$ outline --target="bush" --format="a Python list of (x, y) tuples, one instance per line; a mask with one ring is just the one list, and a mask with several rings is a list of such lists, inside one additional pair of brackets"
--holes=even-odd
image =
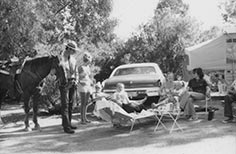
[(60, 112), (61, 105), (60, 100), (60, 96), (59, 85), (56, 79), (56, 76), (50, 74), (44, 79), (41, 91), (41, 95), (43, 100), (41, 100), (46, 106), (47, 110), (52, 114), (59, 114)]

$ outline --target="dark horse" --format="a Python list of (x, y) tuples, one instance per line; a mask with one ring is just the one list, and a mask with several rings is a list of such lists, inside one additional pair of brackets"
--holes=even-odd
[[(14, 80), (12, 76), (8, 72), (0, 70), (0, 111), (1, 109), (1, 103), (6, 95), (8, 91), (12, 91), (14, 90), (9, 88), (11, 88), (15, 87), (14, 86), (12, 81)], [(0, 124), (2, 123), (1, 114), (0, 112)]]
[[(32, 98), (33, 106), (33, 121), (35, 125), (35, 129), (41, 130), (40, 129), (40, 125), (39, 125), (37, 120), (38, 102), (38, 98), (40, 95), (40, 90), (37, 88), (41, 81), (49, 74), (52, 69), (55, 69), (57, 78), (60, 79), (65, 79), (63, 69), (60, 65), (59, 57), (55, 56), (48, 56), (46, 57), (41, 57), (26, 61), (21, 71), (21, 73), (16, 75), (15, 78), (16, 83), (19, 84), (20, 90), (23, 93), (19, 93), (19, 90), (14, 90), (16, 91), (15, 95), (20, 95), (20, 99), (23, 100), (24, 104), (25, 118), (24, 123), (25, 121), (25, 130), (30, 131), (31, 129), (29, 125), (29, 115), (30, 107), (29, 102), (30, 98)], [(12, 85), (11, 81), (11, 76), (9, 75), (7, 80), (8, 82), (8, 87), (1, 87), (0, 89), (3, 89), (3, 93), (4, 92), (9, 89)], [(1, 77), (0, 80), (2, 81)], [(1, 102), (1, 97), (0, 100)]]

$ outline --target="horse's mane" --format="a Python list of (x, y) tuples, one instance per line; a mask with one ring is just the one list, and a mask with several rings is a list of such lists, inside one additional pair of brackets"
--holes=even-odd
[(26, 61), (24, 65), (24, 67), (26, 67), (30, 69), (30, 71), (34, 72), (36, 70), (37, 66), (39, 66), (43, 64), (47, 64), (48, 63), (50, 58), (52, 57), (50, 56), (46, 56), (42, 57), (37, 57)]

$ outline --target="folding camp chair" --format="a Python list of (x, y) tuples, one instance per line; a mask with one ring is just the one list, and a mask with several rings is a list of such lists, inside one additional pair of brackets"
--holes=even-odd
[(159, 118), (156, 113), (149, 110), (145, 111), (147, 110), (143, 110), (142, 112), (137, 114), (138, 115), (133, 115), (131, 121), (131, 125), (130, 132), (131, 132), (134, 126), (135, 122), (140, 120), (141, 119), (147, 118), (150, 117), (154, 117), (155, 119), (155, 120), (159, 121)]
[(154, 130), (155, 133), (160, 125), (162, 125), (167, 131), (168, 129), (162, 121), (164, 117), (168, 116), (173, 122), (173, 123), (169, 131), (169, 133), (172, 133), (174, 129), (175, 130), (179, 130), (183, 131), (183, 130), (180, 126), (177, 121), (178, 120), (180, 116), (181, 110), (179, 106), (179, 105), (174, 106), (173, 103), (168, 103), (157, 109), (155, 109), (155, 111), (160, 117), (159, 119), (158, 117), (158, 122)]
[[(135, 123), (141, 119), (150, 118), (148, 117), (153, 117), (158, 121), (159, 119), (156, 113), (154, 112), (146, 111), (144, 110), (140, 113), (130, 113), (130, 114), (126, 112), (127, 113), (123, 113), (126, 111), (122, 112), (119, 112), (111, 113), (110, 109), (106, 108), (102, 109), (102, 111), (109, 115), (111, 115), (112, 120), (110, 121), (114, 121), (114, 119), (117, 119), (121, 122), (119, 123), (126, 122), (131, 122), (130, 131), (131, 132), (133, 130)], [(122, 107), (121, 109), (123, 110)]]
[(120, 122), (131, 122), (130, 132), (132, 131), (136, 121), (138, 121), (138, 120), (150, 117), (154, 117), (156, 120), (160, 120), (159, 119), (157, 116), (156, 112), (153, 112), (144, 110), (143, 109), (141, 113), (128, 113), (121, 107), (115, 103), (107, 101), (102, 101), (104, 102), (99, 101), (95, 104), (99, 106), (97, 106), (97, 110), (94, 114), (109, 122), (119, 121)]

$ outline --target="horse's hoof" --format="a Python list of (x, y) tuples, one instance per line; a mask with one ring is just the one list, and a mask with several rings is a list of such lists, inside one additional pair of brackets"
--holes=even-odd
[(29, 127), (26, 127), (24, 130), (27, 132), (29, 132), (33, 130)]

